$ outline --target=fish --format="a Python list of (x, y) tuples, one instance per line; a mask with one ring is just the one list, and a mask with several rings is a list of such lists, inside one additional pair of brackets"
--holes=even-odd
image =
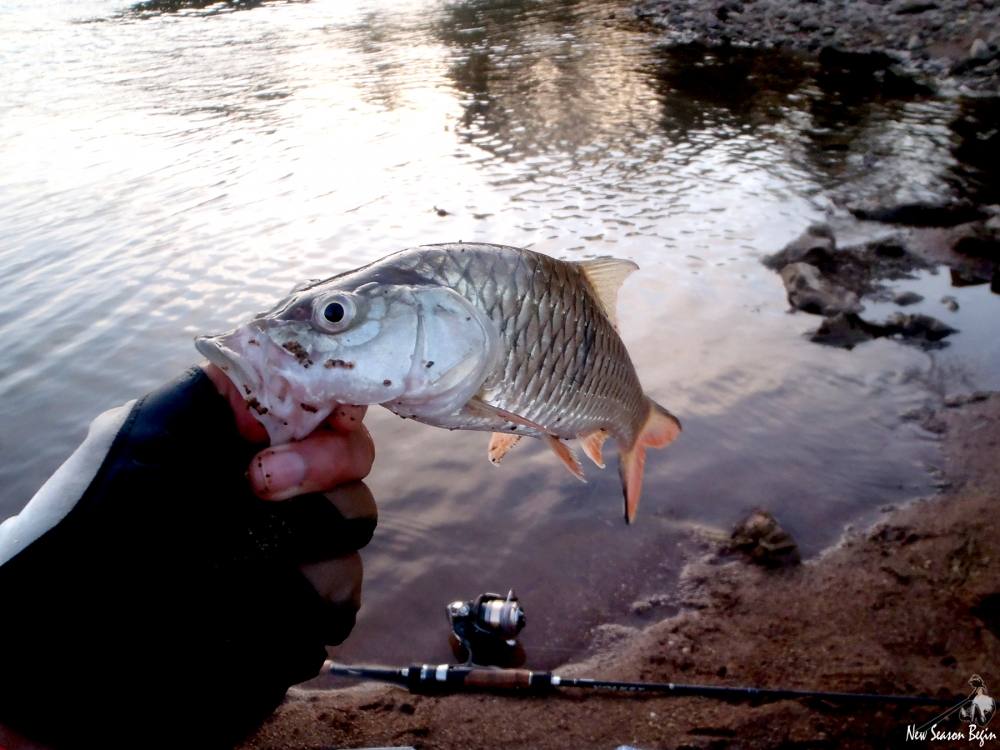
[(572, 474), (585, 482), (582, 466), (567, 441), (578, 439), (587, 458), (604, 469), (603, 444), (610, 437), (617, 445), (626, 523), (634, 521), (641, 495), (646, 449), (667, 447), (681, 432), (680, 420), (645, 394), (618, 330), (616, 308), (618, 289), (638, 266), (631, 261), (607, 257), (578, 261), (561, 260), (526, 249), (494, 244), (461, 242), (411, 247), (351, 271), (301, 284), (276, 306), (226, 334), (196, 337), (196, 348), (233, 380), (275, 444), (303, 438), (323, 422), (337, 404), (380, 404), (400, 416), (443, 428), (492, 432), (486, 455), (496, 465), (524, 435), (544, 440)]

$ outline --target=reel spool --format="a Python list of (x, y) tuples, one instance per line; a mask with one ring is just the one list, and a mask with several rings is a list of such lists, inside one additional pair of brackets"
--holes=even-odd
[(505, 666), (518, 665), (524, 661), (524, 652), (517, 640), (517, 636), (526, 624), (525, 613), (514, 593), (511, 589), (505, 597), (494, 593), (485, 593), (471, 601), (454, 601), (447, 605), (446, 611), (454, 638), (467, 656), (465, 663), (469, 665), (500, 665)]

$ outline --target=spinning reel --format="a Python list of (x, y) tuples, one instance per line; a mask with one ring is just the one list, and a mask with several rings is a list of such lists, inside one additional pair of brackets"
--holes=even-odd
[(523, 649), (517, 641), (517, 636), (526, 624), (525, 613), (514, 593), (511, 589), (505, 597), (494, 593), (485, 593), (471, 601), (454, 601), (448, 604), (446, 610), (453, 635), (459, 647), (456, 654), (460, 659), (462, 650), (467, 656), (465, 663), (469, 665), (517, 665), (525, 660)]

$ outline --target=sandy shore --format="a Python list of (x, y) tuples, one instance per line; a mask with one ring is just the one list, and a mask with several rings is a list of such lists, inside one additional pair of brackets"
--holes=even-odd
[[(1000, 447), (1000, 394), (942, 410), (933, 417), (944, 434), (944, 469), (949, 485), (941, 494), (886, 513), (875, 528), (847, 535), (842, 544), (815, 561), (791, 569), (768, 570), (715, 555), (689, 565), (682, 590), (686, 609), (578, 664), (559, 670), (562, 674), (622, 679), (929, 694), (945, 697), (968, 692), (967, 681), (975, 672), (1000, 691), (1000, 557), (996, 553), (1000, 517), (994, 512), (1000, 489), (996, 460)], [(626, 743), (642, 748), (884, 747), (903, 742), (907, 723), (921, 723), (933, 715), (933, 709), (908, 709), (895, 706), (840, 707), (820, 702), (782, 701), (754, 704), (691, 698), (651, 698), (599, 693), (532, 696), (459, 695), (435, 698), (413, 696), (395, 687), (369, 686), (333, 692), (293, 691), (278, 712), (244, 747), (298, 749), (410, 744), (422, 748), (613, 748)]]

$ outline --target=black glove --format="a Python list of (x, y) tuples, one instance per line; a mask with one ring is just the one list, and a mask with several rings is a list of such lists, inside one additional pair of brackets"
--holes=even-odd
[[(365, 545), (374, 531), (375, 518), (345, 518), (327, 495), (306, 495), (283, 502), (262, 502), (250, 490), (244, 473), (257, 448), (239, 437), (230, 406), (198, 368), (146, 397), (133, 407), (94, 478), (67, 516), (0, 567), (0, 721), (36, 740), (58, 747), (225, 747), (233, 744), (272, 712), (291, 685), (316, 675), (326, 657), (325, 645), (342, 642), (354, 624), (356, 603), (334, 604), (320, 596), (298, 568), (303, 563), (345, 555)], [(344, 492), (368, 492), (357, 482)]]

